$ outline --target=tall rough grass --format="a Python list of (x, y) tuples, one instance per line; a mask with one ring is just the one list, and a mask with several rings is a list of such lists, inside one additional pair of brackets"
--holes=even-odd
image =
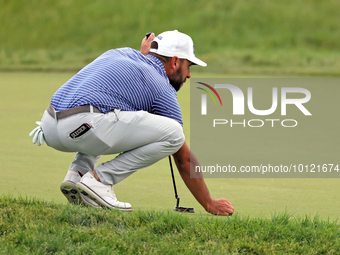
[(318, 218), (294, 218), (286, 214), (275, 215), (267, 219), (233, 216), (228, 218), (215, 216), (187, 215), (169, 211), (160, 212), (150, 211), (140, 211), (129, 213), (123, 213), (118, 211), (67, 205), (59, 205), (26, 198), (15, 198), (1, 196), (0, 201), (0, 254), (47, 254), (51, 253), (64, 254), (220, 254), (224, 253), (239, 254), (340, 254), (340, 228), (337, 222), (323, 221)]
[[(214, 1), (190, 0), (158, 1), (152, 0), (143, 2), (134, 0), (118, 1), (61, 0), (53, 1), (38, 1), (0, 0), (0, 69), (5, 70), (21, 69), (36, 70), (53, 70), (77, 69), (92, 60), (95, 56), (108, 49), (127, 46), (139, 49), (141, 38), (149, 31), (157, 33), (167, 30), (177, 29), (191, 35), (194, 40), (197, 54), (209, 60), (207, 72), (228, 73), (238, 70), (245, 72), (274, 72), (293, 73), (298, 68), (307, 73), (321, 73), (337, 75), (340, 64), (340, 17), (338, 13), (340, 2), (335, 0), (323, 1), (313, 0), (279, 1), (260, 0), (256, 1), (234, 0), (228, 1), (218, 0)], [(225, 67), (219, 67), (221, 62)], [(286, 54), (290, 57), (287, 62)], [(238, 68), (229, 68), (236, 65)]]

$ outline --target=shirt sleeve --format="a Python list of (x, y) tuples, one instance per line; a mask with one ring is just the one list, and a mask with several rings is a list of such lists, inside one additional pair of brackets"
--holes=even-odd
[(177, 100), (177, 94), (174, 92), (169, 91), (169, 92), (164, 93), (155, 99), (153, 103), (153, 107), (152, 113), (166, 117), (176, 120), (181, 126), (183, 126), (181, 109)]

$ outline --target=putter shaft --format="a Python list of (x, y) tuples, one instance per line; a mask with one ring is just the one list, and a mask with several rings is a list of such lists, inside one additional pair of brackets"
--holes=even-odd
[(179, 203), (180, 199), (178, 196), (177, 191), (175, 180), (175, 177), (174, 176), (172, 163), (171, 156), (169, 156), (169, 160), (171, 172), (173, 183), (175, 195), (175, 197), (177, 201), (176, 207), (179, 207)]

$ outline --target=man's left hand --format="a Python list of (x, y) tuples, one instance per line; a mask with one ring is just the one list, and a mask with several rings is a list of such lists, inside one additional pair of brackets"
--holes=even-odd
[(155, 34), (153, 33), (152, 32), (148, 38), (145, 36), (142, 41), (141, 46), (140, 52), (144, 55), (147, 55), (149, 52), (151, 47), (151, 43), (154, 38), (155, 38)]

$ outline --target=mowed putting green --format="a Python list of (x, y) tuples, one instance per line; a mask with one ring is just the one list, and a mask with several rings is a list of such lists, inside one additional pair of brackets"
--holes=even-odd
[[(67, 203), (59, 189), (59, 184), (63, 179), (74, 154), (55, 151), (44, 144), (41, 148), (33, 144), (27, 134), (36, 126), (35, 121), (40, 119), (54, 91), (71, 77), (74, 73), (0, 73), (0, 103), (1, 107), (0, 116), (1, 120), (0, 133), (0, 166), (1, 176), (0, 195), (24, 196), (37, 198), (58, 203)], [(323, 219), (337, 220), (340, 209), (340, 179), (205, 179), (213, 197), (217, 198), (225, 197), (235, 206), (235, 213), (252, 217), (269, 217), (276, 213), (281, 213), (285, 211), (294, 216), (313, 216), (318, 215)], [(135, 210), (168, 210), (173, 208), (176, 204), (170, 173), (168, 159), (166, 158), (150, 167), (139, 171), (114, 187), (119, 200), (131, 203)], [(206, 214), (202, 207), (197, 203), (185, 186), (176, 170), (175, 170), (178, 192), (181, 199), (180, 205), (194, 207), (198, 214)], [(179, 92), (178, 96), (183, 112), (185, 134), (189, 141), (189, 82)], [(113, 157), (105, 156), (100, 159), (100, 163)]]

